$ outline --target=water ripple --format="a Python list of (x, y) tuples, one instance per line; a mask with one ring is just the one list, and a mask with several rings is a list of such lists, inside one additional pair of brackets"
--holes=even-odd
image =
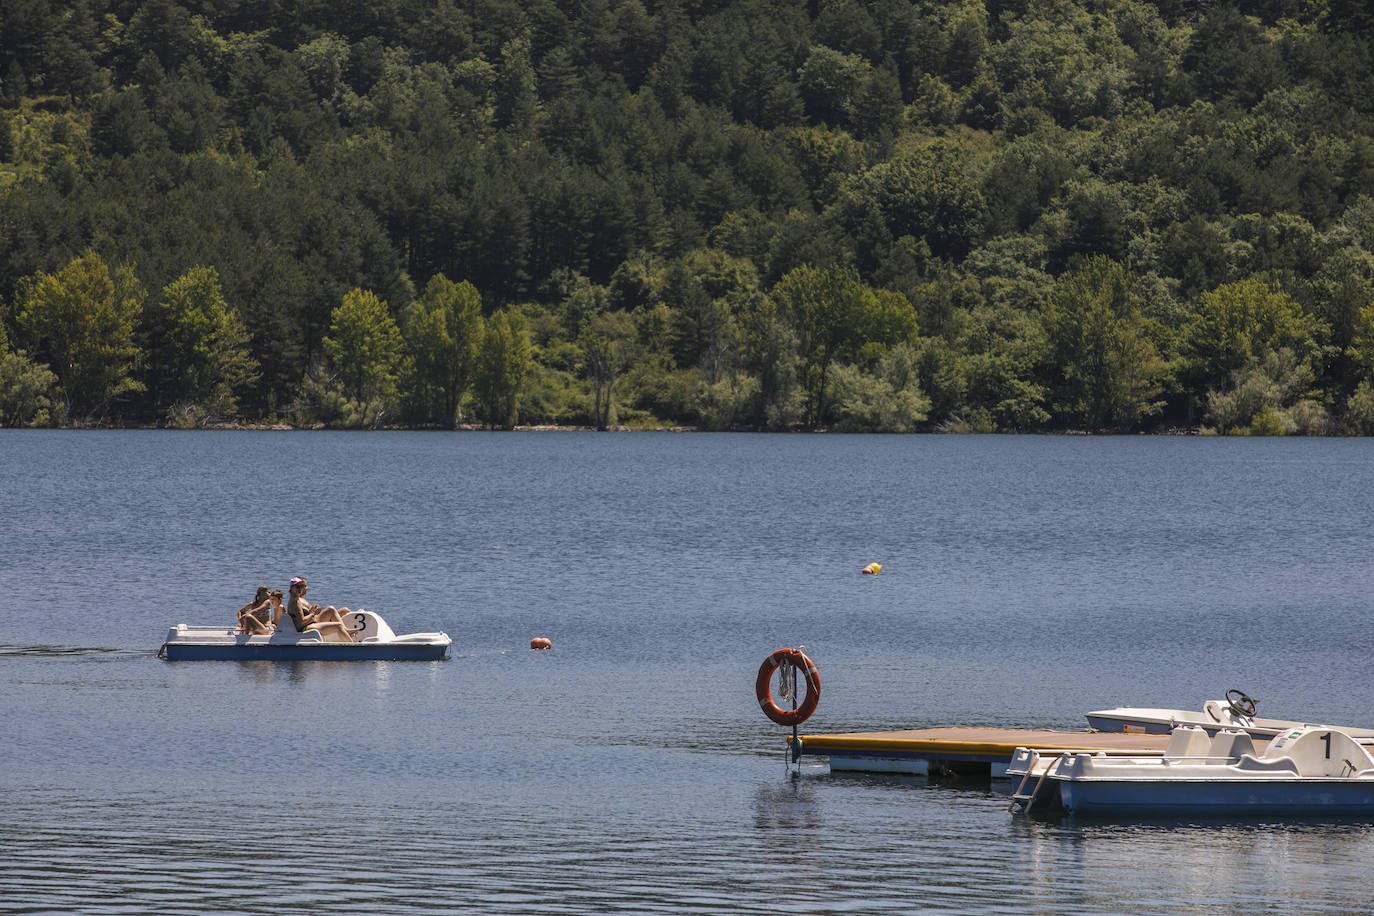
[[(1238, 684), (1282, 717), (1365, 723), (1374, 685), (1331, 673), (1362, 670), (1374, 647), (1364, 616), (1374, 553), (1374, 441), (1193, 441), (1116, 437), (674, 437), (280, 434), (38, 433), (0, 434), (0, 517), (30, 522), (0, 542), (0, 594), (25, 595), (41, 580), (52, 615), (0, 605), (1, 768), (7, 803), (0, 825), (0, 914), (417, 914), (460, 909), (472, 914), (1046, 914), (1157, 913), (1172, 916), (1365, 912), (1374, 896), (1374, 825), (1359, 823), (1102, 823), (1010, 817), (1004, 792), (891, 777), (836, 777), (814, 763), (790, 773), (781, 729), (762, 718), (752, 693), (759, 662), (776, 647), (806, 643), (826, 690), (808, 732), (971, 724), (1082, 729), (1084, 710), (1126, 704), (1194, 707)], [(170, 623), (228, 621), (256, 584), (307, 572), (320, 599), (381, 608), (398, 630), (446, 629), (456, 640), (448, 664), (166, 663), (153, 656)], [(321, 537), (277, 543), (283, 512), (304, 512)], [(533, 635), (553, 638), (553, 652), (528, 652)], [(868, 561), (885, 564), (881, 578), (858, 575)]]

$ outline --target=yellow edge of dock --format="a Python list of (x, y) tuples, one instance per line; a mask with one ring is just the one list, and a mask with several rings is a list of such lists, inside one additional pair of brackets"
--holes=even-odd
[(1017, 747), (1071, 750), (1120, 754), (1156, 755), (1162, 753), (1169, 739), (1168, 735), (1054, 731), (995, 728), (949, 727), (878, 732), (860, 732), (825, 735), (800, 735), (803, 753), (824, 756), (834, 752), (856, 755), (914, 754), (939, 759), (952, 755), (962, 757), (996, 757), (1009, 759)]

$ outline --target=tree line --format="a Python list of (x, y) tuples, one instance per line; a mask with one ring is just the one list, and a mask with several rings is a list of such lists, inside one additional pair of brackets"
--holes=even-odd
[(29, 0), (0, 7), (0, 425), (289, 423), (350, 428), (530, 424), (877, 431), (1208, 430), (1254, 434), (1374, 434), (1374, 17), (1359, 0), (614, 0), (392, 0), (358, 3), (306, 0)]

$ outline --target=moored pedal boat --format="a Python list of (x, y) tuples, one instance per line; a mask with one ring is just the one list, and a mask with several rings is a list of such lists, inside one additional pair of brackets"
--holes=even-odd
[(347, 616), (347, 623), (354, 632), (354, 642), (327, 642), (318, 631), (296, 632), (287, 618), (272, 634), (244, 634), (229, 626), (198, 626), (181, 624), (171, 627), (158, 655), (171, 660), (262, 660), (277, 661), (322, 660), (338, 661), (441, 660), (450, 657), (452, 639), (444, 632), (429, 632), (397, 635), (380, 615), (369, 611), (352, 611)]
[(1248, 732), (1227, 728), (1210, 737), (1202, 727), (1186, 726), (1175, 729), (1163, 754), (1155, 757), (1109, 756), (1072, 751), (1062, 752), (1019, 748), (1007, 772), (1014, 779), (1013, 804), (1027, 809), (1059, 806), (1071, 812), (1089, 814), (1369, 814), (1374, 813), (1374, 759), (1358, 739), (1339, 729), (1326, 726), (1302, 726), (1277, 735), (1259, 752)]
[[(1178, 726), (1198, 726), (1212, 734), (1227, 728), (1243, 730), (1255, 737), (1268, 738), (1308, 724), (1301, 721), (1256, 717), (1257, 702), (1238, 690), (1229, 690), (1225, 700), (1208, 700), (1201, 711), (1138, 707), (1121, 707), (1085, 713), (1090, 727), (1093, 731), (1168, 735)], [(1341, 725), (1340, 729), (1359, 739), (1374, 738), (1374, 728)]]

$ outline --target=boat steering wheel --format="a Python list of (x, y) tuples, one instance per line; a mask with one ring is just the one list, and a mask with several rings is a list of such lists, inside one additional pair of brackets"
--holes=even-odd
[(1257, 701), (1253, 699), (1240, 690), (1231, 689), (1226, 692), (1226, 698), (1231, 712), (1238, 717), (1253, 717), (1257, 711)]

